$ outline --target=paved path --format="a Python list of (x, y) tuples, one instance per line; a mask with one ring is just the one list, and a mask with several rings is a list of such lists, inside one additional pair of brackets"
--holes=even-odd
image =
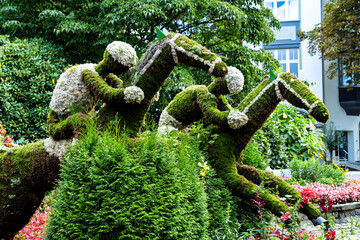
[[(274, 175), (278, 176), (287, 177), (291, 177), (290, 171), (288, 169), (285, 169), (281, 170), (272, 170)], [(348, 171), (348, 173), (347, 173), (349, 177), (349, 178), (354, 179), (360, 179), (360, 171)]]
[(348, 171), (349, 178), (354, 179), (360, 179), (360, 171)]

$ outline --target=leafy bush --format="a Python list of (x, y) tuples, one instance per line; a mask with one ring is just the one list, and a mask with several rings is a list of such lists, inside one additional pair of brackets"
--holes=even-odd
[(265, 169), (269, 166), (269, 162), (268, 161), (265, 157), (263, 153), (260, 151), (259, 150), (261, 144), (255, 140), (251, 140), (244, 152), (243, 163), (260, 169)]
[(95, 130), (91, 132), (74, 146), (63, 159), (61, 174), (62, 181), (59, 182), (57, 195), (52, 206), (53, 210), (47, 235), (47, 239), (202, 239), (207, 238), (208, 216), (204, 184), (200, 181), (199, 168), (196, 163), (202, 161), (201, 153), (196, 147), (185, 140), (181, 142), (171, 139), (158, 138), (154, 132), (138, 139), (128, 139), (123, 136), (119, 138), (108, 132), (98, 135)]
[(61, 49), (42, 40), (38, 39), (21, 40), (17, 39), (12, 40), (7, 36), (0, 36), (0, 122), (15, 139), (24, 139), (29, 140), (42, 139), (46, 137), (46, 123), (48, 111), (48, 107), (56, 80), (65, 67), (65, 61), (62, 57)]
[(308, 182), (319, 182), (337, 184), (343, 183), (345, 179), (346, 171), (340, 168), (336, 165), (331, 165), (321, 164), (317, 159), (311, 159), (303, 160), (300, 158), (295, 157), (289, 164), (289, 168), (291, 172), (292, 180), (298, 181), (301, 180)]
[(323, 133), (315, 129), (314, 125), (315, 121), (312, 117), (307, 118), (300, 114), (299, 113), (299, 109), (293, 106), (286, 104), (280, 104), (259, 132), (253, 137), (260, 145), (259, 150), (261, 151), (265, 158), (270, 160), (270, 167), (275, 169), (280, 168), (287, 168), (290, 161), (296, 156), (302, 156), (305, 158), (310, 158), (318, 156), (322, 157), (326, 145), (323, 142)]
[(210, 167), (210, 170), (206, 172), (206, 176), (205, 189), (207, 196), (207, 207), (209, 214), (210, 218), (209, 220), (210, 224), (208, 229), (211, 236), (216, 233), (222, 235), (228, 232), (235, 227), (233, 223), (237, 222), (238, 212), (238, 202), (232, 195), (225, 185), (222, 179), (216, 177), (215, 170)]

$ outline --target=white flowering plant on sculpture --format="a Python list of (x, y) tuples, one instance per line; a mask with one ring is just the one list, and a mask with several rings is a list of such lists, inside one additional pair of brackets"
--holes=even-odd
[[(98, 64), (83, 64), (74, 66), (68, 69), (62, 74), (58, 80), (53, 93), (50, 104), (50, 112), (49, 127), (50, 137), (44, 141), (45, 148), (48, 153), (60, 158), (64, 155), (67, 149), (73, 142), (75, 135), (71, 136), (64, 134), (58, 133), (65, 130), (61, 128), (65, 120), (60, 120), (72, 115), (72, 108), (78, 107), (81, 112), (77, 114), (84, 118), (87, 111), (91, 110), (91, 105), (96, 97), (83, 79), (82, 72), (86, 70), (99, 75), (99, 80), (106, 84), (106, 81), (118, 81), (117, 85), (121, 85), (121, 80), (111, 73), (115, 72), (126, 71), (135, 66), (137, 60), (137, 56), (135, 50), (129, 44), (118, 41), (114, 41), (107, 46), (104, 55), (104, 59)], [(135, 103), (139, 104), (144, 98), (144, 92), (138, 87), (134, 86), (130, 86), (122, 89), (124, 103)], [(72, 124), (67, 124), (64, 129), (71, 127)], [(104, 78), (100, 77), (101, 74)], [(106, 101), (108, 99), (102, 99)]]

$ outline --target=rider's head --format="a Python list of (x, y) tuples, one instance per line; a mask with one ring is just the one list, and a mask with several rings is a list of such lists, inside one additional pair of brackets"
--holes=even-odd
[(210, 92), (216, 95), (225, 94), (234, 94), (238, 93), (243, 89), (244, 81), (244, 77), (240, 70), (234, 67), (229, 66), (228, 69), (228, 73), (224, 76), (226, 77), (216, 78), (208, 87)]
[(108, 45), (104, 53), (103, 60), (99, 63), (95, 69), (101, 75), (105, 76), (110, 73), (119, 74), (125, 72), (132, 67), (135, 66), (137, 60), (137, 56), (135, 51), (133, 47), (128, 44), (124, 42), (118, 41), (114, 41)]

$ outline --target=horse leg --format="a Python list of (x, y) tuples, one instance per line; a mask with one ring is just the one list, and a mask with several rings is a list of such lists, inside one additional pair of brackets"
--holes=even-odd
[(28, 223), (31, 217), (42, 201), (46, 192), (51, 190), (54, 182), (58, 175), (60, 167), (60, 162), (58, 158), (49, 155), (44, 148), (44, 142), (33, 143), (22, 146), (16, 147), (0, 153), (0, 239), (11, 239), (15, 233)]
[[(274, 189), (278, 192), (280, 197), (287, 197), (286, 200), (293, 204), (301, 197), (298, 191), (297, 191), (286, 182), (280, 178), (267, 171), (258, 169), (254, 167), (250, 166), (237, 164), (237, 169), (239, 173), (252, 182), (258, 185), (263, 184), (265, 188), (269, 188)], [(315, 219), (321, 215), (320, 211), (316, 207), (310, 203), (305, 203), (307, 204), (302, 203), (303, 208), (299, 210), (306, 215), (311, 219)]]
[(249, 180), (244, 176), (239, 174), (237, 168), (237, 161), (236, 156), (238, 156), (238, 144), (234, 136), (230, 133), (221, 132), (223, 133), (219, 133), (214, 143), (209, 146), (209, 152), (210, 158), (218, 176), (223, 179), (234, 195), (239, 197), (242, 199), (250, 201), (250, 199), (255, 199), (258, 194), (265, 203), (264, 207), (271, 211), (275, 215), (279, 217), (281, 216), (281, 212), (290, 212), (290, 208), (283, 202), (278, 199), (268, 191), (262, 189), (257, 185)]

